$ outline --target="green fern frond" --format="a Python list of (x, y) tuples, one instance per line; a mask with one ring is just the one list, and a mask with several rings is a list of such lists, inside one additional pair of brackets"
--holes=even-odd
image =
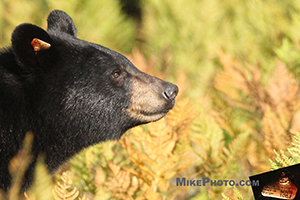
[(235, 194), (239, 200), (243, 200), (244, 199), (240, 192), (236, 187), (237, 186), (233, 186), (233, 190)]
[(234, 200), (230, 198), (223, 193), (222, 194), (223, 200)]
[(290, 154), (291, 154), (293, 158), (297, 160), (299, 163), (300, 157), (300, 148), (298, 147), (292, 147), (287, 149)]
[(271, 165), (271, 169), (274, 170), (281, 168), (280, 162), (279, 164), (278, 162), (271, 160), (273, 159), (269, 159), (269, 161)]
[[(233, 189), (234, 193), (238, 200), (243, 200), (244, 198), (240, 192), (236, 187), (237, 186), (233, 186)], [(223, 193), (222, 194), (223, 200), (234, 200), (230, 198)]]
[(290, 156), (285, 155), (284, 151), (282, 150), (280, 150), (281, 156), (284, 161), (283, 166), (285, 167), (286, 166), (290, 166), (296, 164), (296, 162), (294, 158)]
[(292, 144), (293, 146), (289, 148), (287, 148), (287, 150), (291, 155), (292, 156), (287, 156), (283, 150), (282, 151), (281, 149), (279, 154), (275, 149), (274, 152), (276, 157), (274, 161), (270, 159), (269, 160), (271, 164), (271, 168), (275, 170), (280, 168), (290, 166), (296, 164), (300, 162), (300, 134), (298, 133), (294, 136)]
[(293, 141), (292, 143), (293, 147), (287, 149), (288, 151), (292, 156), (295, 160), (296, 163), (299, 163), (300, 161), (300, 132), (297, 132), (295, 136), (293, 137)]
[[(241, 164), (236, 164), (238, 163), (237, 161), (246, 154), (247, 150), (245, 147), (246, 147), (249, 142), (250, 132), (243, 132), (245, 133), (241, 133), (229, 144), (229, 148), (224, 148), (224, 154), (222, 155), (222, 159), (223, 157), (225, 163), (227, 163), (227, 166), (223, 173), (226, 174), (230, 172), (232, 172)], [(228, 167), (229, 164), (230, 167)]]
[(285, 167), (296, 164), (296, 163), (293, 157), (286, 156), (283, 150), (282, 151), (281, 149), (279, 154), (275, 149), (274, 152), (276, 157), (274, 162), (270, 158), (269, 160), (271, 163), (271, 168), (275, 170), (275, 169), (279, 169), (280, 168)]

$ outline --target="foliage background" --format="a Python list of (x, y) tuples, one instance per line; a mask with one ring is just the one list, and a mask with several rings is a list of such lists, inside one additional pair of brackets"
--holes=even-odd
[[(83, 151), (62, 168), (54, 187), (42, 163), (37, 169), (37, 179), (26, 199), (68, 199), (62, 193), (74, 199), (160, 199), (221, 199), (223, 194), (232, 199), (238, 198), (230, 186), (176, 187), (176, 177), (185, 177), (189, 179), (200, 179), (207, 177), (213, 180), (247, 180), (250, 175), (270, 170), (271, 166), (269, 159), (273, 160), (272, 167), (285, 166), (275, 153), (281, 150), (282, 156), (290, 156), (289, 148), (298, 141), (295, 135), (300, 128), (299, 98), (300, 62), (300, 0), (285, 1), (279, 0), (250, 0), (246, 1), (232, 0), (163, 0), (112, 0), (108, 1), (90, 0), (59, 1), (55, 0), (0, 0), (0, 46), (9, 46), (11, 33), (18, 24), (28, 22), (47, 28), (46, 17), (52, 9), (61, 9), (68, 13), (77, 25), (79, 38), (101, 44), (127, 55), (137, 67), (146, 72), (177, 84), (180, 89), (179, 100), (173, 111), (164, 119), (154, 123), (133, 129), (124, 135), (120, 141), (113, 141), (100, 144)], [(250, 187), (237, 187), (244, 199), (253, 199)], [(68, 171), (68, 175), (64, 174), (61, 181), (59, 177), (63, 171)], [(295, 163), (300, 161), (294, 150)], [(15, 159), (12, 163), (19, 161)]]

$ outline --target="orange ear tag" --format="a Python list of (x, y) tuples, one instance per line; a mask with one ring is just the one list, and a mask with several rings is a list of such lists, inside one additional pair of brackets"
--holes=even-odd
[(289, 179), (285, 174), (283, 171), (280, 178), (278, 181), (274, 182), (269, 185), (264, 186), (264, 187), (261, 193), (263, 197), (264, 196), (267, 197), (271, 197), (277, 199), (291, 200), (295, 198), (298, 190), (297, 188)]
[(36, 53), (42, 50), (46, 50), (50, 48), (51, 46), (50, 44), (46, 42), (36, 38), (34, 38), (31, 42), (31, 44), (34, 50), (35, 54), (38, 54)]

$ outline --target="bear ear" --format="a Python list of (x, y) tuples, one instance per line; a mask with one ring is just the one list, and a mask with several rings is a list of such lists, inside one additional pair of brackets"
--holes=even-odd
[(48, 24), (47, 32), (48, 31), (52, 30), (53, 31), (57, 31), (67, 33), (75, 37), (77, 37), (77, 29), (74, 22), (70, 16), (64, 12), (60, 10), (53, 10), (49, 15), (47, 20)]
[(51, 38), (46, 31), (37, 26), (30, 24), (24, 24), (18, 25), (13, 32), (12, 37), (12, 45), (13, 51), (18, 62), (24, 66), (29, 67), (37, 67), (41, 64), (43, 60), (49, 60), (51, 55), (51, 49), (53, 49), (53, 42)]

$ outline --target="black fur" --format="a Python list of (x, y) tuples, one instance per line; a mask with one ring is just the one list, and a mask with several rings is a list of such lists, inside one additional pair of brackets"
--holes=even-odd
[[(69, 158), (84, 148), (102, 141), (114, 139), (119, 139), (126, 130), (137, 125), (157, 120), (164, 116), (174, 105), (175, 98), (178, 92), (177, 86), (140, 72), (130, 61), (120, 54), (105, 47), (76, 38), (77, 30), (73, 21), (67, 14), (62, 11), (55, 10), (49, 15), (47, 32), (33, 24), (20, 24), (14, 31), (12, 35), (12, 47), (2, 50), (0, 54), (0, 156), (0, 189), (9, 190), (11, 178), (7, 168), (9, 162), (21, 147), (26, 132), (31, 131), (35, 134), (32, 147), (33, 161), (26, 173), (23, 189), (27, 188), (30, 184), (36, 159), (39, 153), (43, 152), (46, 157), (45, 161), (49, 171), (53, 172)], [(34, 37), (51, 45), (50, 48), (40, 50), (35, 52), (31, 43)]]

